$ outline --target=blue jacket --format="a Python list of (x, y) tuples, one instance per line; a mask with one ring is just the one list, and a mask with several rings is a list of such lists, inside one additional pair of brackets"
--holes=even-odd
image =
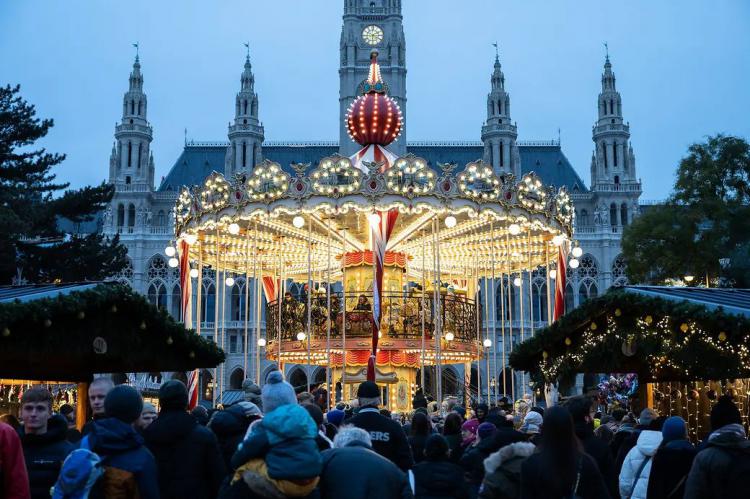
[(234, 469), (255, 458), (261, 458), (265, 460), (270, 478), (277, 479), (294, 480), (312, 478), (320, 475), (322, 468), (322, 460), (315, 439), (317, 435), (317, 426), (307, 411), (298, 405), (283, 405), (268, 414), (254, 426), (252, 432), (238, 447), (237, 451), (232, 458), (232, 465)]
[(115, 418), (106, 418), (95, 421), (88, 435), (88, 445), (91, 450), (99, 455), (105, 467), (112, 467), (133, 473), (138, 486), (141, 499), (159, 499), (159, 494), (156, 465), (153, 455), (144, 445), (143, 438), (129, 425)]

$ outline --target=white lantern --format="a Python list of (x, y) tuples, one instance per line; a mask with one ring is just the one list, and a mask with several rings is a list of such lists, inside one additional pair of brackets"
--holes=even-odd
[(303, 217), (298, 215), (293, 218), (292, 222), (294, 227), (298, 228), (302, 228), (304, 226), (305, 222)]
[(239, 234), (240, 230), (240, 226), (236, 223), (231, 223), (228, 227), (228, 232), (233, 235), (235, 235)]
[(552, 241), (555, 246), (558, 247), (562, 245), (565, 239), (565, 236), (558, 234), (552, 238)]
[(521, 230), (521, 228), (518, 224), (512, 223), (508, 228), (509, 233), (512, 235), (516, 235), (520, 234)]
[(579, 258), (582, 256), (583, 252), (582, 248), (580, 246), (576, 246), (576, 247), (572, 249), (572, 253), (573, 257), (578, 258)]
[(191, 278), (197, 278), (199, 275), (198, 269), (192, 268), (194, 269), (191, 269), (189, 274)]
[(457, 222), (456, 218), (454, 216), (450, 215), (446, 217), (444, 222), (447, 228), (452, 228), (456, 226)]
[(306, 333), (304, 332), (301, 332), (297, 333), (297, 340), (300, 341), (304, 341), (306, 338)]
[(235, 282), (235, 280), (233, 277), (229, 276), (230, 277), (226, 277), (225, 282), (226, 286), (230, 287), (234, 286)]
[(170, 257), (174, 257), (176, 253), (176, 249), (173, 246), (169, 245), (171, 246), (167, 246), (164, 251), (166, 256)]
[(168, 263), (169, 267), (174, 268), (175, 268), (178, 266), (179, 262), (177, 258), (173, 257), (169, 259)]
[(368, 220), (371, 226), (373, 227), (377, 227), (380, 222), (380, 218), (379, 214), (375, 213), (372, 213), (368, 215)]
[(574, 258), (570, 260), (569, 263), (570, 268), (575, 269), (579, 267), (580, 263), (578, 259)]
[(445, 337), (446, 341), (450, 342), (454, 340), (455, 337), (453, 332), (447, 332), (445, 335)]
[(266, 339), (261, 337), (261, 338), (258, 339), (258, 346), (261, 347), (265, 347), (266, 345)]
[(516, 277), (515, 279), (514, 277), (513, 283), (516, 287), (520, 287), (522, 283), (522, 281), (520, 277)]
[(194, 245), (197, 241), (197, 235), (193, 234), (185, 234), (183, 238), (186, 242), (190, 246)]
[(490, 348), (492, 345), (492, 341), (490, 338), (486, 338), (485, 340), (484, 338), (483, 344), (485, 348)]
[(556, 279), (556, 270), (552, 269), (554, 270), (550, 270), (549, 274), (551, 279)]

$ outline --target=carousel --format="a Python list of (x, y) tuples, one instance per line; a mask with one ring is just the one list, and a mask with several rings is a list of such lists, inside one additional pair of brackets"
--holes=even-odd
[[(257, 286), (252, 304), (245, 293), (245, 328), (246, 340), (264, 348), (266, 358), (281, 365), (299, 364), (325, 366), (329, 403), (355, 398), (357, 384), (366, 379), (377, 381), (383, 392), (384, 404), (392, 410), (410, 410), (414, 389), (424, 384), (426, 366), (435, 370), (435, 398), (442, 400), (441, 369), (448, 364), (465, 364), (466, 386), (472, 365), (494, 351), (497, 365), (498, 348), (506, 349), (504, 330), (500, 347), (491, 340), (500, 332), (483, 329), (483, 323), (494, 323), (495, 308), (487, 299), (492, 295), (491, 280), (548, 266), (557, 260), (559, 250), (572, 234), (573, 208), (567, 192), (546, 187), (533, 172), (518, 179), (511, 174), (499, 174), (480, 160), (464, 165), (457, 173), (457, 164), (438, 164), (434, 170), (426, 160), (412, 155), (397, 157), (386, 146), (398, 138), (403, 125), (401, 112), (380, 75), (376, 52), (372, 55), (369, 77), (361, 85), (361, 96), (350, 106), (346, 122), (351, 138), (363, 147), (351, 157), (325, 157), (316, 165), (292, 163), (290, 173), (268, 159), (249, 172), (226, 177), (214, 171), (201, 185), (181, 191), (175, 209), (175, 232), (183, 281), (201, 280), (207, 268), (216, 273), (216, 283), (242, 276)], [(220, 307), (216, 307), (214, 340), (222, 342)], [(201, 287), (198, 282), (197, 317), (201, 317)], [(290, 285), (303, 282), (301, 293), (290, 293)], [(251, 360), (255, 373), (260, 372), (260, 355)], [(255, 308), (255, 324), (248, 324), (248, 309)], [(265, 333), (260, 326), (261, 314), (265, 321)]]

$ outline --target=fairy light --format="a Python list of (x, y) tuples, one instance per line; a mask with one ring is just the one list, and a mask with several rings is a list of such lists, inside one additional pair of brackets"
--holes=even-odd
[(169, 257), (174, 257), (176, 253), (176, 248), (170, 245), (166, 247), (164, 251), (165, 255)]

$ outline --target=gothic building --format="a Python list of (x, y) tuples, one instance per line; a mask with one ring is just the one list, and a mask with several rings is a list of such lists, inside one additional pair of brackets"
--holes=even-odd
[[(400, 0), (345, 0), (340, 43), (340, 134), (338, 142), (264, 142), (264, 128), (260, 121), (259, 98), (254, 89), (255, 79), (248, 54), (241, 73), (239, 90), (235, 98), (235, 115), (224, 142), (189, 142), (159, 185), (154, 185), (154, 164), (150, 149), (154, 133), (147, 120), (147, 104), (141, 65), (136, 57), (123, 101), (122, 120), (115, 128), (115, 143), (111, 152), (109, 181), (115, 185), (116, 193), (104, 216), (103, 231), (108, 234), (119, 233), (129, 252), (129, 265), (117, 278), (146, 295), (151, 302), (180, 318), (180, 290), (177, 270), (168, 266), (164, 250), (170, 243), (173, 232), (172, 210), (180, 187), (198, 184), (214, 170), (228, 175), (249, 171), (264, 158), (276, 161), (292, 174), (291, 163), (310, 163), (314, 169), (321, 158), (337, 153), (348, 156), (356, 152), (356, 146), (347, 136), (344, 115), (367, 75), (370, 51), (379, 50), (382, 76), (406, 117), (406, 50)], [(511, 118), (511, 102), (499, 56), (495, 58), (487, 100), (487, 116), (481, 131), (481, 141), (415, 142), (407, 141), (408, 118), (400, 139), (390, 147), (396, 154), (412, 153), (427, 160), (435, 170), (438, 163), (454, 162), (461, 166), (480, 157), (500, 173), (510, 172), (518, 176), (534, 170), (546, 185), (567, 186), (577, 210), (575, 236), (584, 250), (578, 269), (569, 269), (567, 299), (569, 309), (613, 286), (623, 285), (626, 280), (620, 250), (621, 229), (638, 214), (641, 191), (630, 134), (611, 63), (607, 55), (601, 80), (602, 90), (595, 102), (598, 117), (592, 129), (591, 184), (586, 186), (564, 154), (559, 140), (518, 140), (518, 126)], [(245, 377), (258, 378), (253, 362), (244, 361), (244, 294), (248, 288), (244, 278), (237, 278), (231, 287), (213, 281), (213, 272), (206, 272), (203, 281), (202, 329), (211, 336), (216, 306), (224, 306), (227, 337), (224, 387), (237, 390)], [(519, 315), (523, 309), (528, 323), (539, 329), (548, 322), (546, 280), (542, 270), (531, 274), (532, 291), (510, 287), (512, 308), (504, 307), (505, 317), (500, 313), (500, 280), (494, 283), (497, 318), (512, 330), (517, 342), (529, 329), (521, 333)], [(303, 386), (308, 375), (314, 382), (325, 379), (325, 369), (289, 366), (287, 374), (295, 385)], [(444, 369), (446, 393), (463, 377), (460, 367)], [(210, 399), (213, 385), (210, 371), (202, 375), (201, 395)], [(501, 375), (502, 363), (491, 363), (491, 376), (496, 384)], [(480, 365), (483, 391), (487, 391), (486, 365)], [(254, 359), (258, 345), (246, 345), (249, 357)], [(501, 331), (500, 324), (486, 324), (488, 329)], [(250, 284), (251, 304), (255, 287)]]

